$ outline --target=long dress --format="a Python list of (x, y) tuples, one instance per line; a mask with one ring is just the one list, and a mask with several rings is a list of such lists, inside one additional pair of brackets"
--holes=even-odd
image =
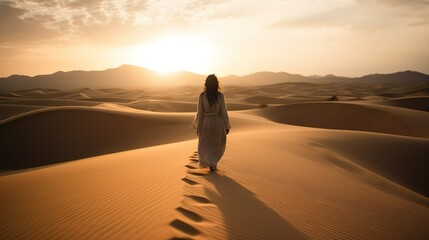
[(198, 130), (198, 135), (199, 139), (198, 146), (199, 164), (201, 168), (211, 167), (215, 167), (224, 154), (226, 145), (226, 130), (231, 128), (226, 107), (224, 96), (221, 92), (218, 98), (217, 102), (210, 107), (205, 91), (199, 95), (197, 111), (193, 124), (193, 127)]

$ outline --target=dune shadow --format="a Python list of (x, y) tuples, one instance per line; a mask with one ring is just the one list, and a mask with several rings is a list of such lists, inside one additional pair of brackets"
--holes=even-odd
[(306, 239), (305, 236), (296, 229), (290, 223), (260, 200), (250, 191), (240, 184), (227, 176), (214, 173), (205, 176), (215, 187), (217, 191), (205, 190), (209, 199), (218, 207), (223, 216), (228, 239)]
[(188, 116), (179, 116), (175, 117), (150, 114), (131, 114), (118, 111), (112, 111), (92, 109), (68, 108), (61, 108), (42, 111), (18, 118), (5, 123), (0, 123), (0, 151), (3, 155), (0, 159), (0, 171), (13, 171), (33, 168), (101, 155), (164, 144), (193, 139), (195, 134), (186, 127), (191, 120)]

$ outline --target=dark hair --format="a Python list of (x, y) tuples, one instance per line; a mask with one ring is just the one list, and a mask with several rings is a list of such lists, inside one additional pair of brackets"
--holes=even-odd
[(204, 92), (206, 93), (207, 97), (210, 107), (212, 107), (217, 101), (220, 94), (220, 91), (219, 82), (217, 78), (214, 74), (210, 74), (212, 75), (208, 75), (206, 79), (205, 84)]

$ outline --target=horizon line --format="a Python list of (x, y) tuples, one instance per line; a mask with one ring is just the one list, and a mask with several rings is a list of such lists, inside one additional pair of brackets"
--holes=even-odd
[[(167, 72), (160, 72), (147, 67), (131, 64), (124, 63), (116, 67), (111, 67), (102, 69), (82, 70), (84, 69), (64, 70), (58, 70), (54, 72), (38, 74), (34, 75), (30, 75), (15, 73), (8, 76), (0, 76), (0, 78), (8, 78), (12, 76), (20, 76), (33, 77), (47, 75), (51, 75), (60, 72), (64, 72), (64, 73), (81, 71), (84, 72), (103, 71), (117, 69), (125, 66), (129, 66), (141, 68), (152, 72), (159, 75), (171, 75), (179, 73), (189, 73), (197, 75), (205, 76), (207, 74), (198, 73), (186, 70), (182, 70)], [(285, 71), (275, 71), (263, 70), (241, 75), (235, 74), (230, 74), (221, 76), (214, 73), (208, 73), (207, 75), (212, 74), (216, 74), (219, 78), (234, 77), (243, 77), (248, 76), (259, 73), (284, 73), (294, 75), (299, 75), (305, 77), (325, 77), (330, 76), (348, 78), (358, 78), (366, 76), (380, 74), (380, 75), (389, 74), (393, 74), (403, 72), (415, 72), (420, 73), (425, 75), (429, 75), (429, 74), (424, 72), (408, 69), (404, 70), (400, 70), (393, 72), (386, 72), (384, 73), (380, 72), (368, 73), (363, 75), (355, 76), (351, 76), (337, 75), (333, 73), (325, 74), (324, 75), (318, 74), (305, 75), (298, 73), (292, 73)]]

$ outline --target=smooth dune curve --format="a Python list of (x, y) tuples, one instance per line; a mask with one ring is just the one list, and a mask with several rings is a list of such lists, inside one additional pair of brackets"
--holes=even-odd
[(69, 108), (68, 107), (45, 109), (25, 114), (14, 119), (7, 119), (0, 124), (0, 143), (2, 155), (0, 162), (1, 169), (17, 169), (33, 167), (61, 162), (120, 151), (186, 140), (194, 138), (196, 134), (190, 129), (191, 115), (144, 113), (132, 113), (121, 111), (79, 107)]
[(368, 104), (342, 103), (338, 102), (333, 103), (329, 102), (300, 103), (262, 109), (256, 110), (253, 113), (276, 122), (295, 125), (320, 128), (338, 129), (364, 131), (384, 133), (401, 135), (419, 137), (429, 137), (429, 125), (426, 123), (429, 122), (429, 113), (418, 111), (385, 106), (380, 106)]

